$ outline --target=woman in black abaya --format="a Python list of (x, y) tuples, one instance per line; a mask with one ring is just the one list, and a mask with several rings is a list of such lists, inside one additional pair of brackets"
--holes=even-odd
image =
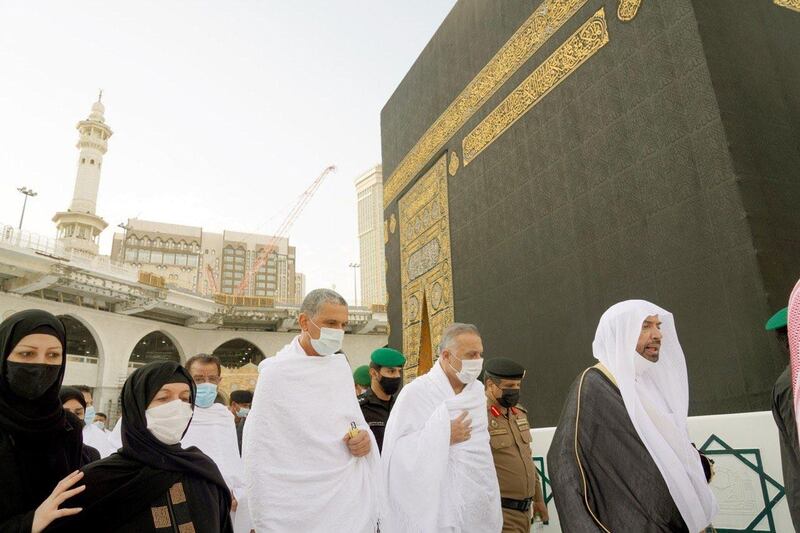
[(195, 385), (188, 372), (176, 362), (156, 362), (137, 369), (127, 378), (122, 391), (122, 447), (118, 453), (83, 468), (86, 490), (71, 499), (69, 504), (83, 508), (79, 514), (54, 522), (46, 532), (116, 533), (192, 531), (198, 533), (233, 533), (230, 515), (231, 496), (215, 463), (195, 447), (181, 448), (180, 441), (191, 420), (195, 398)]
[[(63, 407), (68, 413), (72, 413), (79, 421), (79, 425), (83, 428), (85, 424), (84, 419), (84, 415), (86, 407), (86, 401), (82, 392), (74, 387), (65, 386), (61, 388), (59, 395)], [(92, 462), (100, 460), (101, 457), (99, 451), (93, 447), (83, 444), (82, 449), (82, 464), (86, 465)]]
[(78, 509), (58, 509), (59, 505), (83, 487), (72, 488), (83, 476), (75, 470), (81, 466), (82, 437), (78, 419), (64, 411), (58, 394), (64, 374), (66, 361), (66, 331), (60, 320), (51, 314), (40, 310), (27, 310), (12, 315), (0, 324), (0, 484), (3, 488), (3, 495), (0, 499), (0, 531), (7, 533), (39, 533), (55, 519), (79, 511)]

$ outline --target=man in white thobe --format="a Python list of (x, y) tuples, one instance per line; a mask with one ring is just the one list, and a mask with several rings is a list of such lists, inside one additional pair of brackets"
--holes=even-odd
[(305, 297), (298, 320), (302, 333), (275, 356), (262, 361), (252, 404), (244, 430), (242, 447), (253, 528), (259, 533), (322, 533), (339, 532), (372, 533), (377, 530), (381, 489), (378, 449), (353, 392), (353, 382), (348, 361), (340, 351), (349, 314), (345, 300), (335, 292), (327, 289), (316, 289)]
[(232, 495), (232, 519), (236, 533), (249, 533), (251, 528), (248, 514), (243, 462), (239, 454), (234, 416), (225, 405), (215, 402), (218, 392), (218, 386), (222, 380), (220, 360), (214, 355), (198, 354), (188, 359), (185, 366), (195, 382), (196, 388), (195, 410), (190, 424), (181, 440), (181, 445), (184, 449), (194, 445), (213, 460), (219, 469)]
[(490, 447), (484, 386), (476, 380), (481, 371), (483, 347), (477, 327), (467, 324), (452, 324), (442, 335), (438, 361), (428, 373), (416, 379), (401, 390), (388, 421), (384, 438), (382, 460), (386, 484), (387, 510), (382, 531), (389, 533), (496, 533), (503, 530), (499, 488)]

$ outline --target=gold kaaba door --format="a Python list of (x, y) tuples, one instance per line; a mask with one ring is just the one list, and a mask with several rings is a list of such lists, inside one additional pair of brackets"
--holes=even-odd
[(435, 362), (438, 344), (443, 330), (454, 321), (452, 274), (446, 158), (446, 153), (413, 186), (399, 201), (402, 302), (403, 351), (406, 356), (405, 379), (408, 381), (427, 372)]

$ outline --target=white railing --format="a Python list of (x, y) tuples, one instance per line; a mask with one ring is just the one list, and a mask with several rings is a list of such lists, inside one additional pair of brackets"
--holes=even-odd
[(15, 247), (33, 251), (57, 259), (64, 260), (88, 270), (118, 276), (130, 281), (137, 281), (138, 269), (113, 261), (107, 256), (97, 256), (91, 257), (66, 250), (62, 242), (56, 239), (22, 230), (17, 229), (9, 225), (1, 225), (0, 230), (0, 243)]
[(31, 250), (48, 255), (66, 258), (67, 254), (62, 243), (57, 240), (40, 235), (17, 229), (9, 225), (2, 225), (0, 232), (0, 242), (17, 247)]

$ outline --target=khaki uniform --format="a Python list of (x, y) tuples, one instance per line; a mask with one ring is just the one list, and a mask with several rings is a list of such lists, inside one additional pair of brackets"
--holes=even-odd
[[(499, 484), (501, 497), (516, 500), (525, 500), (530, 498), (534, 501), (542, 501), (543, 497), (540, 483), (532, 458), (530, 427), (525, 409), (518, 405), (508, 409), (501, 406), (492, 398), (487, 395), (487, 404), (490, 440), (491, 447)], [(513, 509), (503, 508), (503, 533), (526, 533), (530, 532), (532, 511), (525, 512)]]

